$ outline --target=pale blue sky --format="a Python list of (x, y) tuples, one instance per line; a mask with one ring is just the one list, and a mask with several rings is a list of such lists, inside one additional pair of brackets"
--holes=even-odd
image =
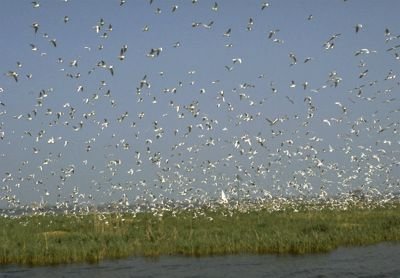
[[(125, 193), (131, 202), (138, 196), (161, 195), (173, 198), (219, 196), (221, 189), (227, 191), (231, 197), (249, 195), (253, 196), (303, 194), (321, 194), (321, 188), (329, 193), (347, 192), (362, 186), (366, 191), (397, 192), (399, 185), (399, 98), (398, 70), (400, 61), (395, 55), (400, 49), (386, 50), (400, 44), (398, 12), (400, 5), (398, 1), (333, 0), (315, 1), (268, 1), (269, 7), (262, 10), (263, 1), (218, 1), (218, 9), (213, 11), (214, 1), (199, 0), (195, 5), (190, 1), (140, 1), (128, 0), (121, 6), (118, 0), (106, 1), (40, 1), (37, 9), (30, 1), (4, 0), (0, 5), (1, 41), (0, 112), (1, 131), (4, 137), (0, 142), (1, 206), (13, 195), (23, 204), (43, 199), (51, 203), (74, 200), (69, 197), (75, 189), (83, 194), (78, 201), (103, 202), (120, 199)], [(152, 58), (146, 56), (152, 48), (162, 48), (160, 56)], [(332, 40), (335, 47), (327, 50), (323, 45), (335, 34), (341, 34)], [(118, 60), (123, 45), (128, 45), (124, 61)], [(137, 91), (144, 75), (150, 86)], [(18, 83), (9, 74), (10, 70), (18, 73)], [(98, 34), (96, 28), (102, 18), (105, 22)], [(355, 55), (359, 49), (366, 49), (371, 53)], [(272, 127), (265, 118), (279, 120)], [(295, 54), (297, 63), (293, 65), (289, 53)], [(122, 160), (120, 165), (109, 165), (112, 160)], [(362, 29), (356, 34), (354, 27), (362, 23)], [(36, 34), (32, 26), (35, 22), (40, 25)], [(337, 87), (333, 86), (335, 78), (340, 81)], [(269, 39), (271, 30), (279, 30)], [(109, 66), (113, 66), (114, 76), (110, 74)], [(43, 89), (46, 96), (38, 97)], [(102, 60), (105, 68), (97, 66)], [(70, 66), (75, 59), (78, 66)], [(344, 114), (340, 104), (347, 108)], [(312, 61), (303, 63), (308, 56)], [(179, 7), (172, 13), (174, 4)], [(38, 139), (40, 131), (46, 132)], [(230, 29), (230, 36), (223, 36)], [(90, 193), (94, 200), (87, 200)], [(291, 88), (292, 80), (297, 87)], [(56, 48), (51, 42), (56, 39)]]

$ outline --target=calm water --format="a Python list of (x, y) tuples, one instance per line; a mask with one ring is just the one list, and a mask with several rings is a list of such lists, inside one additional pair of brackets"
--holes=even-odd
[(152, 260), (140, 258), (134, 258), (112, 261), (106, 261), (96, 265), (81, 264), (52, 267), (39, 267), (33, 268), (13, 266), (0, 267), (0, 277), (93, 277), (97, 278), (106, 277), (237, 277), (400, 277), (400, 244), (380, 244), (372, 246), (355, 248), (340, 248), (333, 252), (325, 254), (298, 256), (276, 256), (272, 255), (254, 256), (243, 255), (200, 258), (170, 257), (162, 257), (156, 260)]

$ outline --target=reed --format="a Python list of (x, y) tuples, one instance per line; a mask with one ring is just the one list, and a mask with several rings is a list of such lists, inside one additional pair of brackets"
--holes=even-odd
[(400, 241), (400, 204), (391, 204), (368, 209), (356, 206), (345, 210), (306, 205), (279, 211), (272, 211), (265, 209), (243, 211), (221, 207), (215, 210), (203, 209), (157, 213), (139, 213), (135, 214), (121, 213), (105, 214), (95, 213), (84, 215), (39, 215), (8, 218), (0, 218), (0, 264), (46, 265), (83, 262), (96, 263), (104, 259), (123, 258), (129, 256), (156, 256), (167, 255), (206, 256), (244, 253), (253, 254), (300, 254), (322, 252), (327, 252), (341, 246), (356, 246), (372, 244), (385, 241)]

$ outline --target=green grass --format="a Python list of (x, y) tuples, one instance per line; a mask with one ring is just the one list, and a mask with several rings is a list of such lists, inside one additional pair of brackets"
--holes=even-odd
[(161, 216), (155, 216), (151, 213), (125, 214), (54, 215), (28, 216), (13, 218), (0, 218), (0, 264), (17, 264), (42, 265), (83, 262), (96, 263), (103, 259), (121, 258), (129, 256), (152, 256), (169, 255), (202, 256), (245, 253), (252, 254), (300, 254), (330, 251), (340, 246), (356, 246), (372, 244), (385, 241), (400, 241), (400, 203), (367, 209), (356, 205), (345, 210), (335, 208), (322, 208), (317, 205), (304, 205), (280, 211), (271, 211), (267, 209), (243, 211), (231, 209), (203, 210), (183, 211), (176, 213), (166, 212)]

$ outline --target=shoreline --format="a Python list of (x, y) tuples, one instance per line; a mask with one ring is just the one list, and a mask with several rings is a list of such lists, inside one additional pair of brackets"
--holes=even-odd
[(293, 254), (297, 255), (329, 252), (341, 247), (355, 247), (387, 242), (400, 243), (400, 204), (396, 202), (370, 208), (356, 205), (343, 210), (315, 205), (301, 205), (277, 211), (271, 211), (267, 209), (241, 211), (233, 208), (220, 207), (214, 210), (205, 209), (201, 210), (169, 211), (148, 213), (114, 213), (106, 214), (96, 213), (82, 214), (21, 216), (12, 218), (0, 217), (0, 265), (23, 265), (36, 266), (78, 263), (97, 263), (104, 260), (128, 258), (132, 256), (156, 258), (162, 256), (183, 256), (202, 257), (219, 255), (252, 254)]
[(383, 243), (368, 246), (349, 248), (340, 248), (328, 253), (297, 256), (287, 255), (252, 255), (244, 254), (225, 256), (201, 257), (203, 258), (176, 256), (162, 256), (155, 258), (132, 257), (116, 260), (105, 260), (96, 264), (90, 264), (82, 263), (53, 266), (33, 267), (17, 265), (0, 266), (0, 271), (4, 276), (37, 278), (50, 277), (87, 277), (92, 275), (106, 277), (111, 273), (116, 277), (129, 277), (134, 273), (139, 276), (154, 277), (159, 277), (161, 272), (163, 277), (186, 277), (196, 275), (200, 277), (220, 277), (228, 274), (229, 277), (257, 277), (261, 276), (270, 277), (315, 277), (323, 275), (329, 277), (341, 276), (355, 277), (374, 276), (397, 277), (400, 273), (400, 269), (398, 264), (400, 244)]

